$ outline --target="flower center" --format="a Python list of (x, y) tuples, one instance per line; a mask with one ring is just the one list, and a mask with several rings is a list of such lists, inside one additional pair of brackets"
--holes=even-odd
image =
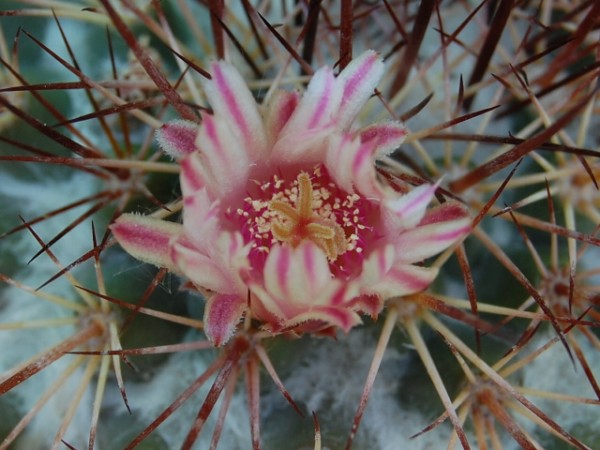
[(368, 200), (364, 199), (355, 193), (347, 193), (339, 188), (322, 165), (316, 165), (311, 172), (296, 172), (295, 179), (276, 174), (266, 181), (256, 181), (248, 186), (248, 194), (239, 208), (228, 210), (227, 216), (243, 234), (245, 242), (251, 244), (250, 257), (253, 267), (258, 268), (262, 266), (273, 244), (281, 242), (295, 247), (305, 240), (310, 240), (320, 247), (328, 258), (332, 272), (336, 275), (352, 273), (360, 268), (363, 259), (367, 241), (376, 238), (369, 225), (373, 220), (373, 207)]
[(314, 206), (313, 188), (309, 175), (303, 172), (297, 176), (298, 194), (293, 208), (289, 202), (281, 200), (272, 200), (269, 204), (269, 209), (277, 213), (279, 217), (271, 222), (271, 231), (274, 238), (280, 241), (288, 243), (295, 247), (304, 239), (311, 240), (321, 248), (327, 255), (330, 261), (335, 261), (338, 256), (346, 252), (349, 246), (343, 228), (333, 220), (320, 216)]

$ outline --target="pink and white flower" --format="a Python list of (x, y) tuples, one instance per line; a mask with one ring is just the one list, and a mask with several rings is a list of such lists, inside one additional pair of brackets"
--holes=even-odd
[(233, 335), (242, 317), (248, 314), (270, 332), (333, 332), (337, 327), (346, 331), (361, 322), (360, 313), (379, 314), (386, 299), (422, 291), (432, 282), (438, 272), (419, 263), (462, 239), (470, 231), (470, 219), (462, 205), (450, 201), (428, 210), (437, 186), (422, 185), (400, 194), (377, 176), (374, 159), (388, 154), (402, 143), (407, 130), (398, 122), (376, 124), (358, 129), (353, 123), (385, 71), (381, 59), (371, 50), (353, 61), (336, 77), (328, 66), (316, 72), (303, 95), (279, 90), (268, 103), (259, 106), (239, 73), (231, 64), (222, 61), (212, 64), (212, 78), (202, 85), (213, 114), (204, 114), (200, 125), (179, 121), (167, 123), (157, 133), (162, 148), (181, 162), (181, 183), (183, 194), (183, 225), (125, 213), (112, 226), (112, 232), (124, 249), (136, 258), (184, 275), (203, 292), (208, 292), (204, 321), (206, 334), (216, 346), (224, 344)]

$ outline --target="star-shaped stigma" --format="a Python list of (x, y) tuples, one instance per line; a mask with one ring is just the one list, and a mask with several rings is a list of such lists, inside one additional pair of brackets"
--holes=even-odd
[(282, 242), (290, 243), (295, 248), (306, 238), (316, 244), (326, 253), (329, 260), (334, 261), (349, 248), (343, 228), (336, 222), (319, 214), (320, 210), (313, 207), (313, 188), (310, 178), (307, 173), (302, 172), (297, 176), (298, 192), (294, 207), (284, 200), (272, 200), (269, 204), (269, 209), (279, 215), (279, 220), (274, 220), (271, 224), (271, 232), (274, 238)]

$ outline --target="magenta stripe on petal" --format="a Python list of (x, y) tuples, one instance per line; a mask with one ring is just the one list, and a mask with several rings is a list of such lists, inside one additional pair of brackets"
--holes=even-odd
[(204, 174), (202, 172), (202, 162), (199, 153), (192, 153), (183, 159), (181, 163), (181, 172), (180, 177), (184, 196), (190, 195), (201, 189), (205, 186)]
[(457, 240), (467, 234), (471, 229), (470, 225), (455, 230), (442, 233), (433, 234), (430, 240), (437, 242), (450, 241)]
[[(231, 161), (228, 160), (227, 155), (228, 150), (223, 142), (221, 142), (216, 126), (216, 120), (211, 116), (206, 115), (204, 119), (203, 124), (203, 129), (206, 134), (206, 136), (211, 142), (212, 146), (207, 146), (206, 156), (218, 158), (217, 166), (223, 168), (231, 166)], [(211, 167), (214, 167), (215, 162), (213, 159)], [(210, 149), (210, 155), (208, 154)], [(223, 179), (218, 181), (224, 181)], [(202, 147), (201, 143), (200, 147)]]
[(327, 109), (328, 105), (331, 100), (332, 89), (333, 89), (334, 78), (330, 77), (325, 77), (326, 85), (324, 90), (322, 90), (319, 96), (319, 101), (317, 105), (315, 105), (314, 112), (309, 122), (308, 127), (310, 129), (315, 127), (319, 123)]
[[(365, 88), (365, 81), (370, 84), (373, 82), (368, 78), (370, 72), (373, 68), (375, 62), (379, 59), (376, 53), (370, 52), (361, 64), (360, 66), (353, 76), (346, 81), (344, 88), (343, 102), (352, 101), (351, 96), (355, 95), (356, 92)], [(367, 86), (367, 88), (373, 88), (376, 86)]]
[(315, 253), (316, 247), (312, 245), (303, 245), (302, 247), (303, 253), (304, 267), (308, 276), (310, 282), (314, 285), (316, 280), (315, 265)]
[(204, 318), (204, 330), (209, 340), (217, 347), (226, 344), (234, 333), (245, 311), (246, 305), (244, 299), (237, 295), (223, 294), (215, 294), (207, 302)]
[(338, 78), (342, 92), (342, 98), (339, 113), (337, 116), (338, 124), (341, 129), (345, 129), (349, 127), (356, 116), (373, 93), (384, 71), (383, 62), (374, 51), (366, 51), (361, 55), (350, 63), (340, 74)]
[(429, 185), (425, 188), (421, 189), (420, 194), (415, 196), (410, 201), (403, 205), (402, 215), (406, 215), (408, 213), (413, 214), (414, 210), (422, 208), (424, 203), (428, 204), (431, 199), (433, 194), (437, 188), (437, 184), (435, 185)]
[(360, 171), (365, 164), (371, 164), (371, 159), (373, 147), (367, 144), (368, 145), (361, 145), (354, 158), (352, 169), (354, 174)]
[(454, 202), (447, 202), (429, 211), (428, 212), (420, 223), (420, 225), (426, 225), (434, 223), (451, 221), (455, 220), (459, 220), (469, 216), (467, 209), (461, 204)]
[(165, 267), (172, 271), (178, 272), (175, 266), (169, 255), (169, 248), (171, 240), (180, 235), (182, 227), (178, 224), (131, 214), (122, 214), (110, 227), (114, 236), (121, 246), (130, 254), (139, 260), (153, 264), (161, 267)]
[[(389, 274), (393, 278), (398, 282), (405, 286), (406, 289), (412, 292), (418, 292), (426, 288), (430, 284), (431, 280), (428, 272), (412, 272), (414, 273), (407, 272), (401, 268), (397, 269), (392, 269)], [(408, 266), (411, 268), (414, 266)], [(425, 277), (422, 275), (427, 275)]]
[(174, 120), (165, 124), (156, 131), (156, 138), (161, 149), (175, 159), (179, 160), (196, 150), (195, 140), (198, 133), (198, 126), (196, 123), (182, 120)]
[(163, 232), (162, 230), (158, 230), (151, 226), (138, 224), (124, 223), (121, 220), (121, 223), (115, 223), (112, 228), (113, 233), (119, 242), (125, 242), (129, 245), (147, 249), (164, 249), (168, 247), (168, 244), (172, 236)]
[(229, 85), (220, 65), (214, 63), (213, 68), (213, 79), (220, 94), (224, 101), (229, 113), (235, 122), (237, 127), (241, 132), (245, 141), (249, 143), (251, 134), (243, 114), (241, 111), (240, 107), (236, 100), (233, 87)]
[(205, 131), (207, 136), (217, 149), (220, 145), (216, 131), (214, 118), (208, 114), (203, 117), (203, 121), (202, 125)]
[(362, 322), (356, 313), (347, 308), (329, 307), (323, 307), (317, 309), (315, 312), (316, 317), (318, 315), (322, 320), (326, 320), (329, 324), (340, 327), (344, 332), (348, 332), (353, 327)]
[(281, 102), (278, 112), (279, 125), (279, 129), (281, 129), (289, 119), (295, 110), (297, 106), (299, 101), (299, 95), (295, 92), (286, 92), (284, 98)]
[(291, 251), (287, 244), (279, 247), (276, 269), (277, 269), (277, 273), (279, 285), (284, 294), (287, 294), (289, 289), (288, 282), (288, 274), (290, 267)]
[[(331, 296), (329, 300), (329, 304), (333, 306), (339, 306), (348, 301), (348, 299), (354, 295), (350, 294), (355, 290), (348, 284), (350, 283), (346, 283), (338, 288)], [(356, 290), (355, 294), (359, 293)]]
[(387, 146), (391, 142), (397, 145), (405, 138), (408, 133), (403, 125), (397, 122), (391, 122), (389, 123), (377, 124), (369, 126), (360, 131), (361, 141), (366, 142), (376, 139), (379, 146)]

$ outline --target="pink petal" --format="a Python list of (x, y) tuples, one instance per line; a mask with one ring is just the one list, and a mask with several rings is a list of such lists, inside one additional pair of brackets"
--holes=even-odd
[(471, 231), (471, 220), (463, 209), (463, 216), (459, 218), (454, 218), (455, 209), (450, 207), (447, 211), (453, 214), (451, 220), (435, 222), (424, 225), (420, 225), (399, 235), (393, 242), (402, 261), (407, 262), (413, 262), (420, 261), (441, 252), (466, 236)]
[(375, 320), (384, 307), (384, 300), (388, 299), (383, 299), (380, 295), (370, 294), (366, 295), (362, 295), (352, 300), (352, 304), (353, 308), (361, 313), (367, 314), (371, 316), (371, 318)]
[[(259, 306), (258, 311), (264, 311), (260, 316), (275, 330), (309, 320), (318, 320), (347, 329), (357, 323), (358, 318), (352, 311), (350, 300), (359, 293), (355, 283), (348, 283), (332, 278), (326, 256), (316, 244), (306, 240), (296, 248), (285, 245), (277, 245), (272, 248), (267, 258), (264, 269), (264, 285), (257, 280), (250, 287)], [(333, 317), (326, 316), (333, 313)]]
[(361, 142), (374, 142), (376, 146), (376, 155), (379, 156), (388, 155), (400, 146), (403, 142), (407, 134), (407, 131), (403, 124), (399, 122), (390, 122), (386, 123), (374, 124), (364, 128), (359, 131)]
[(156, 131), (156, 138), (161, 149), (170, 156), (176, 160), (180, 160), (196, 150), (195, 140), (199, 129), (198, 124), (190, 121), (182, 120), (173, 120), (165, 124)]
[(430, 209), (420, 223), (420, 225), (424, 225), (455, 220), (461, 220), (470, 216), (465, 206), (460, 203), (452, 201), (449, 201), (434, 208)]
[(352, 61), (339, 75), (337, 82), (343, 86), (342, 100), (337, 118), (338, 126), (342, 129), (347, 129), (352, 123), (366, 102), (373, 93), (384, 72), (384, 65), (382, 59), (373, 51), (366, 51), (357, 58)]
[(351, 138), (348, 134), (344, 135), (338, 135), (331, 138), (329, 147), (326, 154), (325, 163), (328, 172), (340, 188), (349, 193), (354, 192), (354, 177), (352, 171), (354, 156), (360, 149), (360, 144), (359, 140)]
[(211, 342), (217, 347), (221, 346), (227, 343), (234, 333), (243, 316), (246, 309), (246, 302), (244, 298), (237, 295), (221, 294), (214, 294), (207, 302), (204, 314), (204, 331)]
[(377, 149), (371, 142), (366, 143), (361, 143), (354, 157), (352, 167), (352, 175), (354, 179), (354, 185), (356, 190), (364, 197), (374, 200), (380, 200), (384, 195), (382, 188), (377, 179), (375, 164), (375, 152)]
[(357, 313), (349, 308), (329, 307), (319, 307), (312, 310), (297, 315), (283, 323), (281, 328), (285, 329), (297, 327), (308, 322), (317, 321), (322, 322), (330, 326), (339, 327), (347, 333), (353, 327), (362, 323), (362, 321)]
[[(314, 145), (326, 139), (327, 135), (335, 128), (336, 121), (335, 117), (338, 113), (342, 94), (339, 83), (337, 83), (330, 68), (324, 67), (315, 73), (294, 112), (280, 133), (279, 138), (274, 146), (272, 154), (275, 160), (288, 162), (303, 161), (318, 161), (322, 156), (323, 145)], [(305, 144), (310, 140), (310, 145)]]
[(418, 292), (428, 287), (437, 275), (437, 269), (416, 266), (400, 262), (406, 260), (405, 255), (401, 253), (392, 245), (387, 246), (373, 250), (369, 256), (364, 262), (360, 280), (361, 284), (360, 295), (375, 295), (384, 300), (396, 296), (400, 296)]
[(383, 192), (376, 177), (374, 157), (375, 145), (371, 142), (361, 143), (359, 139), (353, 139), (349, 134), (339, 137), (334, 135), (330, 140), (330, 144), (325, 157), (325, 164), (328, 171), (338, 186), (347, 192), (351, 193), (357, 191), (365, 197), (370, 199), (377, 200), (383, 197)]
[(214, 185), (215, 183), (210, 173), (208, 173), (200, 155), (198, 152), (194, 152), (183, 159), (180, 166), (181, 167), (180, 178), (181, 186), (184, 198), (191, 195), (208, 186)]
[(412, 294), (426, 289), (434, 280), (438, 273), (436, 268), (423, 267), (407, 264), (401, 265), (396, 263), (385, 275), (379, 282), (364, 289), (363, 294), (374, 294), (379, 296), (384, 299)]
[(323, 158), (328, 146), (328, 142), (331, 136), (335, 135), (336, 131), (333, 122), (327, 126), (309, 130), (304, 130), (300, 129), (295, 132), (289, 132), (280, 137), (273, 147), (272, 160), (275, 164), (282, 165), (290, 165), (299, 163), (304, 164), (313, 164), (322, 162)]
[(322, 127), (330, 124), (333, 117), (332, 115), (338, 111), (341, 99), (341, 91), (335, 87), (335, 78), (332, 71), (329, 67), (324, 67), (316, 72), (312, 78), (303, 96), (294, 113), (286, 126), (285, 131), (290, 131), (298, 129), (303, 129), (308, 130)]
[(137, 259), (157, 266), (166, 268), (173, 272), (179, 272), (176, 266), (170, 257), (170, 243), (182, 234), (182, 226), (178, 224), (174, 223), (133, 214), (122, 214), (110, 227), (112, 233), (121, 246), (131, 255)]
[(386, 245), (386, 246), (373, 249), (369, 255), (364, 261), (361, 276), (361, 286), (372, 286), (379, 282), (390, 270), (395, 260), (395, 250), (393, 245)]
[(204, 115), (200, 130), (197, 137), (196, 144), (200, 152), (200, 158), (214, 182), (206, 185), (214, 196), (223, 197), (236, 192), (242, 191), (246, 186), (250, 164), (244, 143), (239, 141), (231, 132), (227, 124), (219, 116)]
[(191, 195), (184, 197), (183, 220), (183, 226), (187, 236), (197, 248), (206, 253), (208, 253), (219, 233), (220, 223), (220, 207), (218, 201), (213, 201), (209, 195), (206, 189), (202, 189)]
[(262, 120), (257, 104), (244, 79), (233, 65), (223, 60), (212, 65), (212, 80), (203, 80), (204, 92), (217, 118), (227, 124), (233, 134), (242, 145), (241, 150), (245, 151), (251, 160), (255, 160), (265, 156), (266, 148), (266, 136)]
[(300, 244), (297, 248), (293, 248), (288, 245), (276, 245), (272, 247), (265, 263), (264, 276), (266, 290), (273, 296), (293, 305), (298, 304), (302, 305), (313, 304), (316, 295), (331, 278), (328, 261), (324, 252), (314, 243), (307, 241)]
[(277, 90), (273, 96), (265, 107), (265, 123), (268, 139), (271, 145), (274, 143), (280, 132), (288, 121), (298, 105), (300, 98), (299, 93), (295, 91), (291, 92), (281, 90)]
[(171, 252), (171, 258), (181, 271), (188, 278), (198, 287), (220, 293), (225, 294), (238, 294), (237, 286), (231, 282), (231, 277), (212, 259), (208, 256), (202, 253), (189, 242), (185, 239), (179, 239), (173, 244)]
[(422, 220), (439, 184), (439, 182), (434, 185), (424, 184), (413, 189), (406, 194), (400, 195), (395, 198), (383, 201), (382, 211), (383, 219), (390, 233), (391, 232), (396, 232), (416, 226)]

